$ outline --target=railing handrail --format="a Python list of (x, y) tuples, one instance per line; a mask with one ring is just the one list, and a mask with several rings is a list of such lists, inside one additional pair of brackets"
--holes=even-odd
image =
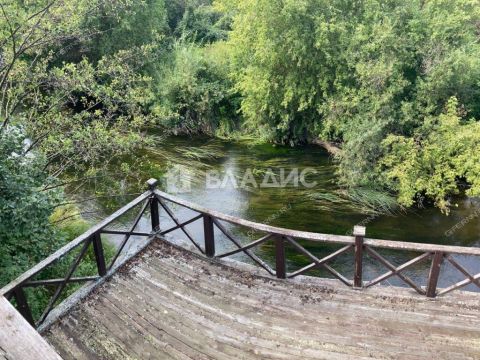
[[(154, 193), (161, 198), (194, 211), (198, 212), (229, 223), (249, 228), (263, 232), (271, 233), (283, 236), (289, 236), (295, 238), (303, 239), (315, 242), (321, 242), (336, 243), (348, 245), (355, 245), (355, 236), (327, 234), (295, 230), (272, 226), (247, 220), (230, 215), (225, 214), (215, 210), (212, 210), (170, 194), (155, 189)], [(370, 238), (364, 238), (364, 244), (375, 247), (387, 249), (426, 252), (440, 252), (464, 255), (475, 255), (480, 256), (480, 248), (443, 245), (378, 239)]]
[[(0, 290), (0, 296), (14, 297), (19, 311), (30, 324), (43, 324), (68, 284), (93, 281), (107, 276), (122, 252), (130, 237), (134, 235), (150, 237), (163, 236), (176, 230), (181, 230), (202, 254), (210, 258), (222, 258), (242, 252), (271, 275), (281, 279), (293, 278), (315, 268), (322, 267), (347, 286), (357, 289), (373, 286), (393, 276), (397, 276), (420, 294), (432, 298), (438, 295), (442, 295), (472, 283), (480, 287), (480, 274), (473, 275), (450, 255), (454, 254), (480, 256), (480, 248), (429, 244), (365, 238), (365, 227), (355, 226), (353, 236), (326, 234), (294, 230), (258, 223), (209, 209), (178, 197), (161, 191), (156, 188), (157, 181), (151, 178), (148, 182), (149, 189), (102, 221), (40, 262)], [(57, 286), (38, 322), (33, 319), (24, 287)], [(75, 257), (64, 277), (59, 279), (43, 279), (31, 281), (34, 276), (75, 249), (82, 245), (81, 251)], [(446, 260), (467, 278), (439, 291), (437, 287), (441, 265)], [(423, 289), (402, 272), (416, 264), (432, 259), (427, 286)], [(221, 221), (255, 230), (267, 234), (262, 237), (246, 245), (241, 241), (237, 240)], [(353, 249), (354, 270), (353, 281), (346, 277), (332, 267), (328, 263)], [(98, 276), (72, 277), (90, 246), (92, 246), (97, 268)], [(419, 252), (423, 253), (400, 265), (394, 265), (387, 258), (376, 252), (374, 248)], [(101, 236), (102, 233), (124, 235), (123, 239), (115, 254), (107, 267)], [(342, 248), (320, 259), (296, 240), (344, 245)], [(364, 252), (389, 270), (385, 273), (368, 281), (363, 280), (363, 265)], [(117, 231), (105, 229), (108, 225), (141, 203), (143, 203), (129, 230)], [(286, 258), (286, 248), (287, 244), (312, 262), (301, 268), (289, 273)], [(250, 250), (267, 241), (273, 242), (275, 246), (275, 269)], [(227, 237), (238, 249), (232, 250), (219, 254), (215, 252), (215, 227)], [(203, 218), (204, 246), (200, 246), (185, 226)], [(167, 201), (199, 213), (191, 219), (181, 222), (169, 207)], [(148, 207), (150, 210), (151, 232), (139, 232), (135, 229)], [(160, 206), (175, 223), (173, 227), (163, 229), (160, 225)]]
[[(88, 238), (143, 201), (153, 194), (159, 197), (197, 212), (211, 216), (217, 219), (241, 226), (264, 232), (272, 233), (283, 236), (288, 236), (316, 242), (338, 243), (348, 245), (355, 245), (355, 236), (327, 234), (295, 230), (268, 225), (247, 220), (230, 215), (214, 210), (206, 208), (197, 204), (173, 195), (154, 189), (156, 190), (148, 190), (75, 239), (64, 246), (0, 289), (0, 295), (4, 296), (10, 292), (15, 288), (28, 280), (75, 248), (85, 242)], [(364, 244), (375, 247), (395, 250), (432, 252), (440, 252), (463, 255), (473, 255), (480, 256), (480, 248), (455, 246), (388, 240), (369, 238), (364, 238)]]
[(9, 293), (17, 287), (27, 281), (47, 267), (86, 241), (93, 235), (105, 227), (137, 205), (152, 195), (152, 191), (148, 190), (135, 199), (112, 214), (88, 230), (84, 233), (62, 247), (27, 271), (8, 284), (0, 289), (0, 296), (4, 296)]
[(289, 229), (258, 223), (240, 218), (203, 207), (194, 203), (166, 193), (158, 190), (154, 190), (154, 193), (161, 198), (184, 207), (203, 214), (208, 215), (214, 218), (245, 227), (247, 227), (258, 231), (272, 233), (279, 235), (306, 239), (314, 241), (327, 242), (346, 244), (353, 244), (355, 239), (354, 236), (341, 235), (337, 235), (318, 233), (301, 231)]

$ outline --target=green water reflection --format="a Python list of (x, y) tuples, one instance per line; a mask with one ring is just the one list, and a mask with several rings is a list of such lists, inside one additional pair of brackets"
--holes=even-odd
[[(125, 179), (121, 173), (113, 171), (109, 182), (122, 181), (127, 193), (139, 192), (144, 181), (151, 177), (162, 177), (160, 188), (212, 209), (253, 221), (292, 229), (344, 235), (351, 232), (355, 224), (362, 223), (367, 226), (367, 237), (406, 241), (469, 246), (479, 246), (480, 222), (477, 217), (467, 222), (448, 237), (445, 233), (458, 223), (480, 210), (479, 199), (460, 198), (448, 217), (435, 208), (414, 209), (407, 211), (394, 210), (394, 214), (382, 215), (351, 199), (340, 196), (343, 190), (336, 184), (334, 167), (331, 158), (322, 148), (311, 146), (296, 148), (274, 146), (269, 144), (254, 145), (244, 142), (232, 142), (202, 138), (171, 137), (160, 141), (149, 149), (132, 155), (127, 161), (136, 171), (135, 178)], [(296, 168), (300, 172), (306, 168), (314, 170), (306, 176), (306, 180), (317, 183), (312, 189), (292, 184), (281, 188), (237, 188), (231, 180), (221, 188), (206, 188), (205, 172), (214, 171), (220, 174), (233, 174), (239, 185), (247, 170), (251, 172), (259, 184), (268, 172), (273, 172), (277, 176), (282, 168), (287, 173)], [(113, 208), (123, 205), (133, 195), (114, 198), (107, 198), (85, 203), (84, 207), (95, 208), (98, 219), (112, 212)], [(289, 249), (289, 265), (292, 270), (308, 263), (304, 257)], [(338, 259), (334, 265), (346, 275), (351, 274), (351, 254)], [(335, 250), (335, 246), (305, 244), (319, 257)], [(382, 252), (394, 262), (400, 263), (411, 258), (417, 254)], [(273, 263), (273, 246), (266, 244), (256, 251), (269, 261)], [(426, 262), (409, 271), (413, 278), (422, 278), (429, 266)], [(472, 271), (480, 272), (479, 260), (465, 258), (465, 266)], [(256, 234), (249, 234), (247, 229), (230, 229), (245, 242)], [(190, 231), (200, 239), (204, 238), (200, 222), (189, 226)], [(367, 260), (366, 273), (373, 276), (383, 271)], [(180, 219), (187, 219), (191, 213), (177, 207), (173, 207)], [(453, 281), (457, 276), (453, 270), (446, 270), (444, 275)], [(231, 249), (227, 241), (220, 236), (222, 244), (219, 248)], [(92, 197), (93, 189), (84, 192), (83, 197)], [(148, 221), (144, 221), (141, 226), (148, 227)]]

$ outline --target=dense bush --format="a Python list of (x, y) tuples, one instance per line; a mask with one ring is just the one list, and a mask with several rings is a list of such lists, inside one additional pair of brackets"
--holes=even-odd
[[(23, 129), (16, 127), (7, 127), (0, 136), (0, 287), (5, 285), (50, 255), (62, 246), (88, 229), (89, 224), (80, 218), (77, 209), (71, 206), (61, 206), (65, 201), (65, 196), (57, 180), (47, 175), (44, 169), (47, 161), (41, 153), (30, 150), (31, 142), (25, 135)], [(56, 289), (52, 288), (40, 288), (26, 292), (33, 315), (38, 318)], [(36, 279), (64, 278), (76, 255), (75, 250), (37, 275)], [(90, 249), (76, 271), (75, 276), (87, 276), (95, 275), (97, 271), (93, 250)], [(105, 255), (110, 258), (114, 250), (110, 245), (105, 244)], [(79, 286), (69, 286), (63, 298)]]
[(166, 3), (168, 21), (172, 35), (178, 38), (185, 38), (199, 44), (205, 44), (227, 39), (230, 22), (223, 12), (219, 11), (212, 6), (212, 0), (171, 0)]
[(0, 272), (0, 287), (18, 275), (56, 250), (62, 242), (51, 223), (49, 219), (54, 209), (62, 200), (62, 193), (57, 188), (46, 190), (52, 185), (54, 180), (48, 177), (44, 171), (45, 159), (40, 153), (28, 152), (29, 142), (22, 130), (15, 127), (9, 127), (0, 134)]
[[(457, 167), (453, 168), (448, 182), (429, 187), (408, 185), (408, 190), (393, 184), (405, 183), (391, 173), (386, 177), (378, 173), (378, 164), (383, 160), (395, 168), (394, 160), (402, 160), (390, 153), (392, 146), (383, 146), (384, 140), (397, 136), (406, 137), (408, 143), (415, 143), (426, 156), (436, 157), (425, 141), (417, 141), (427, 130), (432, 118), (439, 118), (450, 98), (455, 95), (465, 118), (480, 118), (480, 7), (475, 0), (450, 1), (444, 0), (385, 1), (373, 0), (357, 2), (338, 0), (247, 0), (239, 2), (224, 0), (218, 2), (223, 9), (234, 14), (233, 29), (229, 39), (235, 67), (234, 76), (237, 90), (243, 95), (241, 110), (251, 131), (260, 131), (275, 141), (294, 144), (318, 138), (341, 143), (342, 149), (337, 158), (340, 178), (345, 185), (377, 187), (400, 191), (400, 200), (407, 205), (419, 191), (436, 200), (437, 205), (445, 209), (448, 196), (458, 191), (458, 181), (465, 178), (471, 186), (476, 182), (474, 175), (468, 176)], [(476, 130), (471, 126), (462, 128), (459, 122), (444, 131), (451, 131), (450, 136)], [(416, 177), (443, 176), (421, 167)], [(470, 142), (476, 162), (480, 162), (478, 143)], [(458, 148), (459, 153), (449, 155), (449, 159), (466, 155), (467, 148)], [(478, 194), (474, 185), (469, 194)]]
[(163, 65), (158, 86), (156, 104), (152, 111), (158, 118), (162, 126), (175, 132), (186, 133), (201, 133), (214, 134), (219, 130), (225, 132), (233, 131), (235, 127), (236, 112), (238, 104), (235, 100), (236, 96), (230, 92), (232, 85), (228, 77), (228, 65), (225, 61), (225, 47), (222, 43), (201, 47), (193, 43), (184, 40), (180, 40), (174, 44), (171, 59)]
[(398, 192), (400, 202), (410, 207), (418, 194), (425, 195), (435, 201), (435, 205), (447, 212), (451, 204), (448, 199), (448, 195), (460, 193), (460, 181), (469, 183), (468, 195), (475, 196), (480, 196), (480, 162), (478, 158), (478, 152), (480, 148), (480, 123), (473, 119), (467, 120), (463, 119), (459, 113), (457, 98), (451, 98), (444, 113), (428, 119), (414, 137), (409, 137), (398, 135), (389, 135), (383, 142), (386, 154), (379, 163), (379, 173), (385, 177), (385, 181), (390, 187)]
[[(130, 48), (121, 50), (110, 49), (108, 55), (92, 60), (85, 56), (88, 52), (83, 48), (91, 46), (100, 30), (94, 26), (90, 27), (89, 16), (105, 17), (101, 11), (103, 1), (41, 1), (29, 2), (13, 1), (1, 4), (0, 27), (0, 189), (0, 286), (4, 285), (55, 251), (83, 231), (87, 224), (76, 215), (65, 222), (55, 217), (61, 202), (67, 202), (60, 179), (67, 177), (77, 179), (95, 174), (112, 161), (145, 143), (144, 128), (151, 124), (151, 116), (144, 110), (151, 102), (150, 77), (139, 71), (154, 48), (148, 44), (135, 46), (137, 42), (127, 43)], [(39, 278), (58, 278), (64, 276), (75, 254), (70, 254), (61, 261), (39, 274)], [(53, 289), (44, 289), (27, 294), (35, 315), (39, 312)], [(90, 251), (75, 275), (94, 274), (96, 270)], [(116, 11), (122, 14), (123, 5), (121, 0), (108, 2), (114, 9), (107, 16), (114, 17)]]

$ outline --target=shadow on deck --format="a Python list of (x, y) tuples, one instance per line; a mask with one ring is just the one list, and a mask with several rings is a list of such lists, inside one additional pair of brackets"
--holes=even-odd
[(417, 296), (413, 290), (394, 288), (376, 287), (358, 291), (345, 287), (335, 281), (300, 276), (291, 281), (257, 275), (249, 265), (211, 260), (157, 239), (107, 281), (42, 334), (64, 359), (252, 359), (327, 359), (384, 358), (421, 359), (437, 357), (444, 359), (480, 359), (480, 303), (478, 294), (458, 292), (433, 300)]

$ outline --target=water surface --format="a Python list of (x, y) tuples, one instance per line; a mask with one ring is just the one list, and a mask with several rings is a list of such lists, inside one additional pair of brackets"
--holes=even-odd
[[(456, 199), (449, 217), (432, 207), (417, 208), (406, 211), (399, 209), (389, 210), (388, 214), (347, 197), (336, 182), (334, 165), (330, 156), (324, 149), (314, 146), (294, 148), (266, 144), (258, 145), (201, 138), (172, 137), (161, 141), (158, 145), (131, 156), (127, 161), (139, 170), (136, 179), (125, 179), (113, 170), (110, 181), (123, 181), (124, 188), (137, 190), (138, 185), (150, 177), (161, 177), (160, 189), (212, 209), (253, 221), (291, 229), (344, 235), (349, 234), (357, 223), (367, 226), (367, 237), (393, 240), (478, 247), (480, 243), (480, 220), (472, 215), (480, 214), (480, 201), (469, 197)], [(299, 172), (309, 169), (306, 181), (317, 184), (312, 188), (297, 186), (291, 182), (288, 186), (279, 188), (263, 188), (235, 186), (234, 176), (238, 186), (248, 170), (253, 174), (258, 184), (270, 173), (278, 179), (281, 168), (286, 174), (297, 168)], [(117, 198), (106, 198), (82, 205), (96, 210), (96, 217), (102, 217), (112, 212), (112, 208), (125, 204), (129, 196)], [(207, 187), (205, 181), (206, 171), (231, 176), (220, 189)], [(397, 265), (409, 260), (419, 254), (404, 252), (395, 252), (380, 250), (381, 254)], [(445, 265), (439, 285), (443, 286), (464, 278), (458, 271)], [(352, 273), (352, 254), (347, 254), (333, 263), (335, 268), (349, 277)], [(318, 257), (324, 256), (338, 248), (330, 245), (302, 243)], [(426, 262), (405, 272), (419, 282), (424, 281), (430, 265)], [(244, 229), (228, 226), (243, 244), (262, 236)], [(289, 271), (309, 263), (306, 258), (288, 249)], [(387, 270), (370, 259), (366, 259), (366, 278), (376, 277)], [(480, 273), (480, 261), (472, 257), (457, 257), (467, 269), (475, 273)], [(273, 265), (273, 247), (267, 244), (256, 249), (256, 253)], [(203, 242), (202, 222), (188, 225), (189, 230), (199, 242)], [(217, 231), (218, 243), (217, 252), (233, 248), (228, 240)], [(186, 220), (194, 213), (176, 206), (172, 206), (179, 219)], [(162, 212), (162, 226), (169, 226), (174, 223)], [(402, 285), (402, 281), (392, 278), (386, 284)], [(148, 231), (148, 219), (144, 219), (139, 226)], [(172, 234), (176, 238), (186, 238), (180, 230)], [(313, 274), (329, 275), (318, 271)], [(92, 196), (87, 191), (83, 197)], [(240, 260), (249, 260), (240, 256)], [(456, 226), (455, 232), (450, 230)]]

